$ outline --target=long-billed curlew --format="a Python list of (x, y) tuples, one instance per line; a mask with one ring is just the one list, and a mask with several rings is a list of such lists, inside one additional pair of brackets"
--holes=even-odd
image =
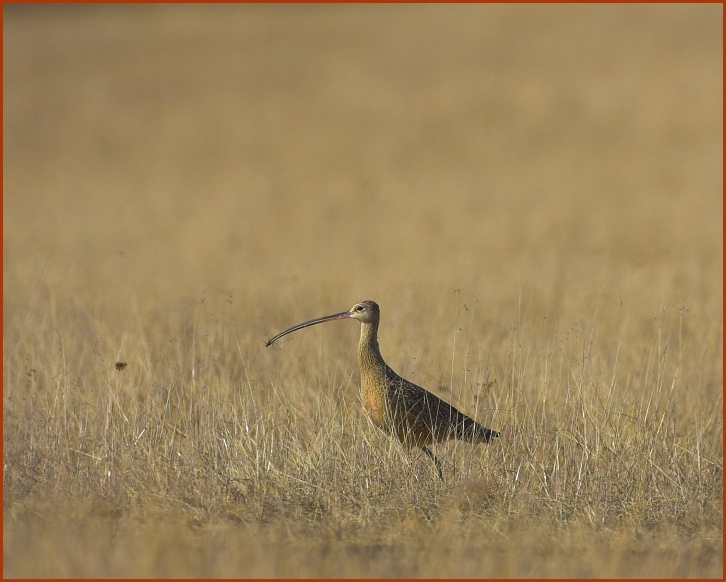
[(362, 404), (374, 424), (386, 432), (395, 435), (407, 448), (420, 447), (435, 464), (439, 477), (443, 480), (441, 464), (428, 447), (432, 444), (446, 441), (453, 438), (472, 443), (482, 443), (499, 436), (498, 432), (485, 428), (444, 401), (421, 387), (399, 376), (386, 364), (381, 355), (377, 338), (380, 315), (379, 305), (373, 301), (367, 300), (355, 304), (350, 310), (310, 320), (293, 326), (277, 334), (266, 342), (267, 348), (281, 337), (294, 331), (313, 325), (334, 320), (352, 318), (361, 322), (361, 334), (358, 351), (361, 381)]

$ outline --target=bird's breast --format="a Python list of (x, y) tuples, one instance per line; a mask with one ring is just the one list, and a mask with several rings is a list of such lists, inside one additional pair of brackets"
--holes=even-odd
[(375, 425), (381, 428), (385, 428), (387, 423), (387, 415), (385, 394), (385, 390), (381, 380), (374, 374), (369, 374), (363, 373), (361, 376), (361, 394), (363, 407)]

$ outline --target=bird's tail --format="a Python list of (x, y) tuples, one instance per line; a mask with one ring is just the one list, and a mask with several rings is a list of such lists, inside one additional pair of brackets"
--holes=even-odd
[(472, 443), (485, 443), (489, 441), (493, 438), (499, 437), (500, 433), (484, 427), (479, 424), (470, 418), (462, 414), (462, 418), (455, 426), (454, 431), (454, 435), (457, 439)]

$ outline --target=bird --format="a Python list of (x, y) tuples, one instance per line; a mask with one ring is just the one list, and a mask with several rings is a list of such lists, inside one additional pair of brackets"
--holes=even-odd
[(375, 301), (365, 300), (355, 304), (350, 310), (312, 319), (295, 325), (275, 335), (265, 342), (265, 347), (269, 347), (278, 339), (292, 332), (314, 325), (330, 321), (349, 319), (357, 320), (362, 324), (358, 352), (362, 405), (374, 425), (396, 438), (408, 449), (421, 448), (434, 464), (440, 480), (444, 481), (441, 463), (428, 446), (454, 439), (472, 443), (485, 443), (500, 436), (499, 432), (484, 427), (432, 393), (398, 375), (384, 360), (380, 351), (377, 335), (380, 319), (380, 307)]

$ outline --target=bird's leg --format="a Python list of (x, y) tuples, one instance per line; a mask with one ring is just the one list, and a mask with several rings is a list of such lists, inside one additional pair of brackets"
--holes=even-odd
[(438, 473), (440, 480), (443, 481), (443, 476), (441, 464), (440, 462), (428, 447), (424, 446), (423, 445), (422, 449), (426, 454), (434, 463)]

